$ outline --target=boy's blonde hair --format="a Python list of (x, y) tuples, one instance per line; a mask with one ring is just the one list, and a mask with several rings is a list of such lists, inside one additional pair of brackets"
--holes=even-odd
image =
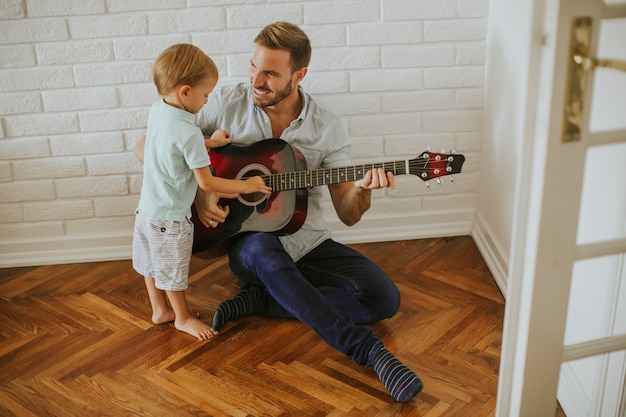
[(153, 65), (152, 72), (154, 83), (160, 95), (164, 95), (171, 91), (176, 85), (183, 84), (193, 86), (205, 79), (210, 77), (218, 79), (218, 70), (213, 60), (197, 47), (190, 44), (175, 44), (166, 49), (158, 56)]

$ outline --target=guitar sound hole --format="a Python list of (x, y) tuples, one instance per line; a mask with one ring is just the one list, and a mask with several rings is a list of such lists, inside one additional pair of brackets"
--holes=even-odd
[[(266, 167), (260, 164), (255, 163), (245, 167), (240, 171), (236, 177), (236, 179), (242, 179), (244, 180), (251, 177), (258, 176), (270, 175), (271, 173)], [(241, 194), (237, 197), (240, 202), (245, 205), (250, 206), (257, 206), (265, 201), (269, 196), (261, 193), (254, 193), (250, 194)]]
[(254, 193), (252, 194), (240, 194), (239, 199), (243, 204), (251, 206), (255, 206), (259, 204), (265, 200), (266, 197), (267, 196), (261, 193)]

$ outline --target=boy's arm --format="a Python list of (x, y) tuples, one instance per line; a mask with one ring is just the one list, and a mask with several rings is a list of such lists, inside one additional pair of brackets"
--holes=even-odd
[(212, 135), (210, 139), (205, 139), (205, 147), (208, 149), (221, 147), (231, 143), (232, 139), (228, 131), (221, 129), (217, 129)]
[(135, 148), (134, 149), (134, 154), (137, 159), (143, 164), (144, 160), (144, 156), (145, 144), (146, 139), (144, 135), (136, 144)]
[(200, 188), (206, 191), (213, 191), (221, 193), (236, 193), (249, 194), (257, 192), (270, 195), (271, 191), (270, 187), (266, 186), (262, 178), (258, 176), (252, 177), (245, 180), (238, 180), (219, 177), (212, 175), (211, 170), (209, 166), (204, 166), (206, 167), (193, 169), (194, 174)]

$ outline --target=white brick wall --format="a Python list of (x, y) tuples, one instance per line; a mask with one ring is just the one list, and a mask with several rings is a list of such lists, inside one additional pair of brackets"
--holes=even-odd
[[(458, 213), (450, 218), (457, 222), (461, 212), (473, 215), (481, 137), (487, 0), (347, 0), (343, 1), (295, 0), (132, 0), (2, 0), (0, 10), (0, 265), (46, 263), (107, 258), (84, 253), (110, 247), (112, 235), (123, 248), (111, 252), (127, 254), (141, 181), (141, 167), (132, 154), (133, 145), (144, 132), (149, 106), (157, 97), (150, 75), (151, 62), (165, 47), (178, 42), (193, 42), (211, 55), (220, 68), (222, 83), (245, 79), (254, 37), (265, 24), (284, 19), (299, 24), (313, 40), (313, 58), (303, 87), (341, 113), (355, 144), (355, 163), (412, 158), (429, 145), (434, 150), (455, 148), (469, 159), (457, 181), (428, 189), (414, 177), (399, 177), (397, 190), (376, 192), (374, 206), (364, 219), (361, 238), (350, 238), (336, 221), (329, 206), (328, 217), (338, 236), (354, 241), (376, 236), (377, 217), (387, 228), (391, 216), (406, 230), (411, 219), (433, 219), (446, 210)], [(419, 225), (414, 225), (413, 233), (420, 238)], [(57, 254), (46, 258), (46, 251)], [(68, 254), (58, 254), (65, 247)], [(76, 250), (76, 260), (69, 252)]]

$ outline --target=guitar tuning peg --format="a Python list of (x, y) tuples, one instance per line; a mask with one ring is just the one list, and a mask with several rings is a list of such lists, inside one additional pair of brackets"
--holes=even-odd
[(429, 145), (426, 149), (427, 152), (430, 152), (431, 151), (431, 147)]
[(452, 175), (450, 177), (450, 182), (453, 183), (454, 181), (454, 179)]
[(453, 147), (450, 152), (450, 154), (454, 155), (455, 153), (456, 155), (456, 151)]
[(430, 186), (429, 182), (425, 182), (426, 187), (429, 188), (430, 188)]
[(441, 148), (440, 151), (440, 153), (445, 153), (445, 149), (443, 148)]
[(438, 185), (442, 185), (442, 181), (441, 178), (437, 178), (437, 183)]

